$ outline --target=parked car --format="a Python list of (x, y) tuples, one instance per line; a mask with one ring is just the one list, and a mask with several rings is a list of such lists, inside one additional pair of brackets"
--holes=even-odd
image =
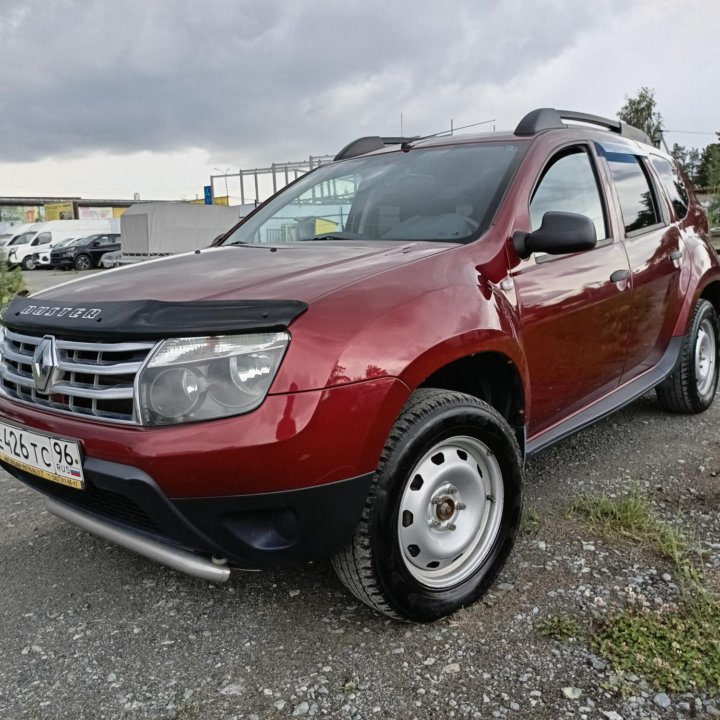
[(37, 223), (32, 224), (27, 232), (23, 234), (21, 242), (19, 238), (8, 252), (7, 263), (10, 267), (20, 265), (24, 271), (34, 269), (33, 254), (53, 248), (64, 239), (100, 233), (112, 233), (119, 229), (119, 219), (101, 219), (99, 220), (56, 220)]
[(69, 246), (74, 243), (84, 240), (84, 238), (70, 237), (57, 243), (53, 248), (46, 247), (45, 245), (43, 250), (32, 253), (32, 261), (33, 269), (48, 269), (52, 268), (51, 255), (52, 250), (58, 250)]
[(100, 233), (88, 236), (76, 242), (61, 248), (54, 248), (51, 253), (50, 263), (53, 267), (64, 269), (73, 267), (77, 270), (85, 270), (97, 267), (101, 257), (108, 252), (120, 249), (120, 234), (112, 233)]
[(121, 264), (122, 254), (122, 250), (113, 250), (115, 251), (107, 252), (101, 256), (99, 266), (105, 268), (112, 268), (117, 267)]
[[(652, 146), (643, 132), (614, 120), (545, 108), (530, 112), (511, 133), (421, 138), (363, 137), (279, 193), (238, 224), (216, 247), (120, 269), (13, 300), (4, 312), (0, 372), (0, 455), (4, 469), (45, 495), (49, 512), (107, 539), (194, 576), (222, 582), (234, 571), (330, 556), (341, 581), (361, 601), (393, 618), (430, 621), (476, 601), (490, 587), (511, 551), (521, 520), (524, 461), (655, 388), (660, 406), (674, 413), (701, 413), (713, 403), (718, 381), (720, 259), (709, 244), (707, 217), (669, 155)], [(113, 558), (97, 557), (107, 573)]]

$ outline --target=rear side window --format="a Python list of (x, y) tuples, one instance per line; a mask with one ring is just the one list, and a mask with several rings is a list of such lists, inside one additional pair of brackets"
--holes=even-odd
[(677, 169), (674, 165), (664, 158), (657, 156), (651, 156), (651, 162), (658, 174), (661, 182), (674, 208), (676, 216), (680, 219), (684, 218), (687, 214), (689, 205), (689, 198), (687, 190)]
[(657, 205), (649, 179), (638, 158), (634, 155), (617, 153), (605, 153), (618, 195), (625, 229), (626, 233), (634, 233), (656, 225), (660, 223)]
[(607, 238), (602, 202), (594, 172), (587, 152), (581, 148), (574, 148), (553, 159), (544, 172), (530, 202), (530, 213), (532, 230), (538, 229), (546, 212), (551, 211), (571, 212), (584, 215), (590, 218), (595, 225), (598, 242)]

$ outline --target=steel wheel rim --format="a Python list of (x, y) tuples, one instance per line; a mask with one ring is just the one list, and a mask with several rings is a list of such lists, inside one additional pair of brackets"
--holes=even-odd
[(704, 396), (711, 390), (715, 380), (716, 354), (716, 341), (714, 328), (710, 320), (705, 318), (701, 323), (698, 329), (695, 346), (695, 372), (696, 386), (699, 394)]
[(398, 537), (402, 556), (406, 569), (420, 584), (433, 589), (446, 589), (463, 582), (477, 571), (490, 555), (500, 531), (504, 505), (504, 487), (501, 468), (495, 455), (485, 443), (470, 436), (456, 436), (439, 442), (415, 465), (401, 496), (397, 524)]

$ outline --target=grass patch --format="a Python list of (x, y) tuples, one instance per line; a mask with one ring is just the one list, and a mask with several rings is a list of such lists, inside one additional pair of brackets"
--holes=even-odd
[(541, 525), (541, 521), (539, 513), (535, 507), (526, 507), (523, 512), (520, 529), (521, 534), (529, 536), (535, 536), (539, 531)]
[(599, 623), (591, 643), (595, 651), (608, 659), (617, 671), (643, 675), (660, 688), (680, 692), (704, 690), (713, 691), (720, 689), (720, 603), (708, 603), (701, 608), (682, 606), (669, 612), (629, 611), (611, 617)]
[(570, 508), (572, 512), (585, 515), (593, 526), (600, 528), (605, 534), (622, 536), (640, 545), (646, 546), (662, 557), (678, 565), (682, 564), (687, 548), (687, 541), (681, 532), (672, 526), (659, 520), (655, 515), (647, 498), (638, 489), (634, 489), (621, 498), (614, 498), (607, 495), (592, 496), (582, 495), (573, 502)]
[(571, 504), (571, 512), (584, 515), (593, 527), (601, 529), (607, 536), (625, 538), (654, 552), (674, 564), (680, 588), (680, 603), (676, 606), (658, 611), (631, 609), (611, 615), (594, 623), (589, 642), (595, 651), (607, 658), (617, 672), (632, 672), (645, 677), (659, 688), (680, 692), (701, 690), (712, 692), (720, 690), (720, 598), (706, 587), (703, 566), (703, 554), (699, 544), (656, 516), (648, 499), (640, 490), (635, 489), (620, 498), (582, 495)]
[(578, 621), (571, 617), (566, 615), (553, 615), (539, 622), (536, 627), (540, 634), (546, 637), (563, 642), (566, 642), (572, 639), (583, 639), (586, 633)]

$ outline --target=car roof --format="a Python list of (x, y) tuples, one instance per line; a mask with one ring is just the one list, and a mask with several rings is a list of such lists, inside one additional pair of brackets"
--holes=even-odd
[(441, 134), (424, 137), (399, 137), (385, 138), (378, 136), (365, 136), (346, 145), (334, 159), (339, 160), (411, 149), (491, 142), (496, 143), (529, 143), (541, 136), (558, 135), (560, 139), (570, 137), (593, 140), (601, 144), (606, 151), (647, 155), (651, 152), (670, 158), (652, 144), (649, 137), (641, 130), (620, 121), (580, 112), (557, 110), (553, 108), (539, 108), (526, 114), (513, 132), (508, 131), (473, 133), (454, 135)]

